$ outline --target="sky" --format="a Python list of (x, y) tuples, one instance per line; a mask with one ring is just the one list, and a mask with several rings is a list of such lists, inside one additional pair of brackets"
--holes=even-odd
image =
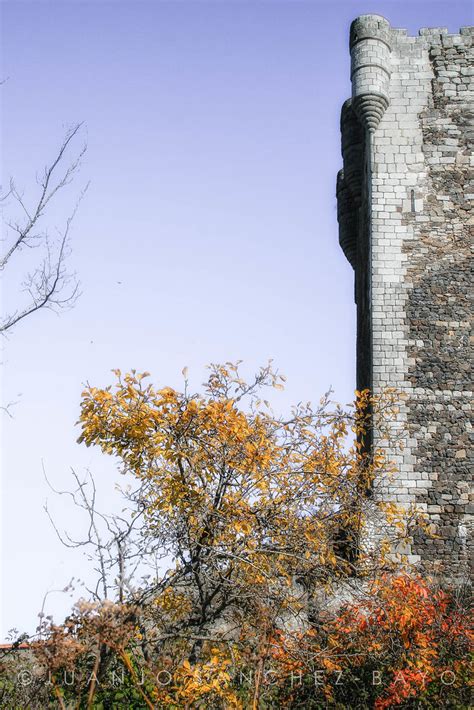
[[(350, 94), (348, 33), (351, 20), (363, 13), (377, 13), (415, 35), (421, 27), (446, 26), (453, 32), (473, 21), (470, 3), (463, 0), (291, 1), (272, 0), (149, 2), (96, 1), (28, 2), (1, 2), (2, 33), (2, 185), (13, 176), (29, 201), (35, 195), (35, 176), (53, 156), (68, 127), (83, 120), (82, 138), (88, 146), (81, 172), (48, 212), (48, 228), (61, 227), (85, 184), (91, 183), (73, 224), (69, 270), (77, 272), (82, 295), (72, 310), (56, 315), (45, 310), (24, 321), (3, 342), (2, 403), (15, 402), (11, 417), (3, 415), (1, 473), (2, 517), (1, 591), (2, 636), (11, 628), (33, 632), (46, 593), (46, 608), (59, 622), (73, 600), (59, 592), (73, 576), (87, 580), (90, 567), (79, 553), (62, 548), (43, 509), (46, 498), (59, 528), (80, 534), (86, 522), (49, 490), (42, 469), (57, 488), (72, 488), (71, 467), (81, 476), (89, 467), (97, 481), (103, 511), (118, 505), (113, 485), (121, 479), (113, 460), (77, 444), (80, 395), (86, 382), (103, 387), (113, 382), (112, 368), (148, 370), (157, 385), (181, 386), (184, 365), (195, 388), (206, 378), (206, 363), (242, 359), (249, 373), (271, 358), (287, 378), (286, 390), (273, 402), (280, 411), (301, 400), (316, 400), (332, 386), (335, 400), (345, 403), (352, 400), (355, 378), (355, 314), (352, 271), (338, 245), (334, 179), (341, 164), (339, 128), (340, 105)], [(4, 278), (2, 297), (13, 305), (25, 267), (34, 254), (20, 255)]]

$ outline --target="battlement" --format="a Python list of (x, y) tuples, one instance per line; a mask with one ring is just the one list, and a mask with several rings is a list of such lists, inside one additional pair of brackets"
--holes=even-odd
[(473, 502), (469, 482), (471, 392), (470, 351), (470, 246), (474, 189), (472, 144), (474, 137), (474, 27), (464, 27), (454, 34), (442, 27), (421, 29), (416, 37), (409, 36), (406, 30), (393, 28), (383, 16), (370, 14), (355, 18), (350, 30), (352, 96), (342, 106), (341, 125), (343, 168), (336, 178), (340, 245), (354, 269), (357, 312), (357, 387), (379, 392), (393, 386), (404, 395), (398, 423), (405, 450), (387, 452), (397, 466), (397, 476), (380, 490), (380, 494), (406, 505), (413, 503), (426, 511), (438, 537), (417, 536), (411, 544), (411, 559), (434, 569), (438, 565), (456, 576), (465, 576), (472, 547)]
[(394, 38), (406, 38), (411, 41), (423, 41), (419, 38), (426, 38), (431, 41), (432, 40), (438, 43), (442, 43), (442, 38), (451, 39), (458, 44), (466, 43), (470, 47), (469, 39), (474, 36), (474, 26), (465, 26), (460, 28), (459, 33), (450, 33), (447, 27), (427, 27), (419, 29), (417, 37), (408, 35), (408, 30), (401, 28), (395, 28), (391, 26), (389, 21), (381, 15), (375, 14), (366, 14), (357, 17), (351, 24), (349, 43), (352, 46), (358, 35), (367, 37), (384, 38), (388, 45), (392, 44)]

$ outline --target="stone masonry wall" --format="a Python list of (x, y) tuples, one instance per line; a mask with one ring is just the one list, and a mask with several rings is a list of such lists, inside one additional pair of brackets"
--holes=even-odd
[[(451, 35), (443, 28), (420, 30), (420, 37), (408, 37), (405, 30), (393, 29), (384, 18), (370, 14), (356, 19), (351, 28), (352, 100), (344, 105), (342, 121), (344, 169), (338, 177), (338, 206), (341, 244), (355, 270), (358, 317), (358, 387), (369, 387), (375, 392), (394, 386), (403, 396), (397, 426), (405, 448), (388, 452), (398, 471), (380, 493), (405, 505), (413, 503), (427, 512), (437, 537), (417, 536), (410, 550), (410, 560), (453, 577), (467, 576), (472, 550), (472, 482), (469, 437), (471, 429), (470, 314), (473, 310), (470, 286), (470, 248), (473, 219), (469, 206), (474, 194), (472, 140), (474, 136), (473, 88), (474, 28), (462, 28), (459, 34)], [(356, 138), (350, 145), (349, 134)]]

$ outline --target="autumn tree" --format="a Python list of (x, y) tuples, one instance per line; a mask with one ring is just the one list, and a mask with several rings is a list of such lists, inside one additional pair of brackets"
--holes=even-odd
[[(377, 422), (389, 437), (389, 421), (396, 413), (396, 392), (376, 399), (364, 391), (349, 410), (332, 404), (327, 394), (316, 407), (300, 402), (285, 416), (274, 415), (266, 389), (282, 389), (285, 378), (267, 364), (248, 382), (241, 376), (239, 364), (212, 365), (202, 392), (191, 392), (186, 371), (183, 391), (150, 385), (147, 374), (115, 372), (116, 385), (104, 388), (87, 387), (82, 396), (79, 441), (115, 457), (131, 485), (126, 491), (126, 505), (116, 521), (95, 511), (94, 497), (78, 479), (74, 497), (89, 518), (89, 534), (84, 541), (66, 540), (70, 544), (85, 544), (97, 554), (99, 581), (89, 600), (80, 601), (62, 625), (43, 618), (39, 637), (29, 645), (39, 672), (50, 674), (49, 692), (60, 706), (95, 707), (125, 704), (137, 708), (209, 708), (328, 707), (388, 707), (414, 697), (418, 703), (425, 689), (416, 677), (419, 660), (434, 699), (448, 697), (438, 675), (455, 658), (462, 684), (466, 673), (463, 655), (469, 643), (465, 610), (415, 576), (391, 552), (394, 543), (410, 534), (410, 527), (423, 521), (365, 493), (374, 479), (394, 473), (382, 454), (374, 449), (368, 459), (364, 441), (370, 421), (364, 413), (377, 410)], [(349, 673), (348, 695), (324, 678), (316, 698), (314, 684), (288, 687), (288, 674), (312, 678), (321, 671)], [(387, 684), (364, 693), (360, 681), (383, 665)], [(358, 555), (346, 555), (340, 531), (354, 531)], [(376, 539), (367, 534), (377, 519), (391, 523)], [(441, 638), (456, 620), (458, 632), (452, 643), (443, 645)], [(460, 684), (449, 697), (464, 697)], [(397, 674), (409, 684), (402, 691)]]
[[(298, 623), (315, 580), (326, 583), (352, 572), (352, 564), (338, 553), (337, 536), (341, 526), (359, 528), (373, 503), (360, 497), (361, 475), (368, 476), (384, 466), (383, 457), (374, 457), (371, 469), (362, 464), (355, 448), (347, 448), (348, 429), (356, 427), (356, 421), (339, 407), (331, 412), (327, 396), (315, 409), (308, 403), (297, 405), (287, 418), (275, 416), (261, 391), (268, 387), (282, 388), (283, 378), (269, 366), (261, 368), (250, 384), (241, 378), (237, 365), (213, 366), (203, 394), (189, 393), (187, 382), (183, 393), (168, 387), (157, 390), (146, 382), (146, 374), (117, 374), (117, 387), (103, 389), (89, 388), (84, 392), (80, 420), (82, 428), (81, 440), (119, 458), (124, 468), (141, 486), (135, 502), (144, 512), (143, 538), (165, 559), (174, 562), (163, 577), (152, 582), (143, 594), (156, 600), (157, 620), (168, 629), (163, 637), (184, 633), (200, 637), (216, 626), (240, 629), (243, 620), (259, 614), (260, 601), (272, 599), (273, 614)], [(199, 637), (191, 644), (190, 659), (197, 660), (202, 643)], [(170, 595), (174, 597), (172, 619), (165, 614)], [(371, 566), (369, 555), (357, 561), (361, 568)], [(182, 611), (178, 613), (178, 598), (182, 601)], [(160, 597), (165, 608), (159, 612)]]
[[(367, 423), (361, 413), (367, 409), (366, 394), (352, 413), (331, 405), (327, 395), (316, 408), (309, 403), (299, 403), (288, 416), (275, 416), (265, 396), (265, 388), (283, 389), (284, 378), (269, 365), (261, 368), (249, 383), (240, 376), (239, 364), (212, 365), (203, 393), (191, 393), (186, 379), (183, 393), (168, 387), (157, 389), (147, 382), (147, 373), (116, 374), (115, 388), (86, 388), (81, 407), (81, 443), (100, 446), (105, 453), (116, 456), (138, 485), (133, 495), (133, 507), (144, 517), (140, 532), (142, 548), (162, 561), (160, 574), (133, 590), (128, 600), (136, 610), (144, 652), (175, 659), (174, 673), (185, 659), (192, 667), (207, 662), (210, 643), (244, 646), (260, 662), (269, 652), (269, 643), (278, 627), (298, 628), (310, 622), (322, 589), (327, 596), (334, 584), (354, 576), (355, 563), (360, 574), (369, 575), (382, 561), (372, 550), (358, 556), (357, 562), (340, 553), (340, 529), (359, 531), (376, 512), (377, 503), (361, 495), (370, 477), (384, 473), (386, 463), (381, 455), (372, 456), (369, 466), (358, 442), (348, 447), (348, 434), (362, 434)], [(384, 403), (388, 415), (393, 407), (393, 398)]]

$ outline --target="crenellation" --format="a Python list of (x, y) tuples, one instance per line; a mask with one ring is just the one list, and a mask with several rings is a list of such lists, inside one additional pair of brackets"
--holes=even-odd
[(422, 28), (418, 31), (420, 36), (429, 37), (430, 39), (435, 38), (442, 35), (448, 35), (448, 28), (444, 27), (440, 27), (434, 28), (429, 27), (427, 28)]
[[(392, 29), (388, 21), (377, 15), (365, 15), (353, 21), (350, 34), (352, 98), (345, 110), (351, 118), (351, 129), (343, 128), (344, 182), (347, 164), (357, 185), (357, 199), (352, 198), (351, 211), (344, 211), (344, 191), (338, 178), (340, 239), (351, 234), (351, 262), (355, 271), (355, 292), (357, 307), (357, 387), (379, 392), (390, 386), (404, 393), (407, 402), (400, 410), (398, 425), (404, 428), (404, 454), (387, 451), (398, 467), (398, 478), (380, 489), (384, 495), (425, 510), (435, 526), (438, 539), (417, 533), (409, 554), (428, 567), (435, 562), (454, 576), (466, 575), (472, 546), (472, 481), (468, 470), (471, 404), (470, 333), (470, 238), (473, 224), (471, 200), (474, 194), (472, 141), (474, 137), (472, 27), (464, 27), (457, 33), (449, 33), (447, 28), (422, 28), (417, 37), (408, 37), (406, 30)], [(351, 136), (358, 134), (356, 150)]]

